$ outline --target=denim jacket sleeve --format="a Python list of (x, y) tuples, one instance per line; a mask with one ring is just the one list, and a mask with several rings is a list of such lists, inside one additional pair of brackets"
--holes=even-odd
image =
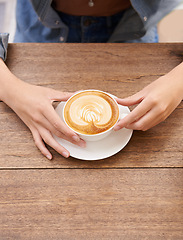
[(181, 3), (182, 0), (148, 0), (131, 0), (131, 5), (132, 3), (133, 8), (128, 9), (114, 31), (109, 40), (109, 42), (119, 42), (122, 40), (137, 39), (145, 35), (146, 32), (154, 26), (165, 16), (173, 10), (177, 5)]
[(9, 34), (7, 33), (0, 33), (0, 58), (2, 58), (5, 62), (7, 55), (8, 42)]

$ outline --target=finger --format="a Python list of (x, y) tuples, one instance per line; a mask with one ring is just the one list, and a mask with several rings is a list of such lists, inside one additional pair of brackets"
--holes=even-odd
[[(58, 131), (54, 128), (53, 128), (49, 122), (48, 122), (47, 126), (51, 127), (49, 128), (45, 128), (50, 132), (52, 133), (50, 134), (53, 134), (59, 137), (60, 138), (64, 139), (72, 143), (81, 147), (86, 147), (86, 142), (82, 139), (81, 139), (78, 141), (75, 140), (75, 138), (71, 138), (66, 135), (65, 135), (62, 133)], [(36, 127), (38, 129), (43, 127), (43, 125), (41, 125), (37, 124)], [(53, 129), (53, 132), (49, 130), (52, 129)]]
[[(65, 135), (66, 136), (68, 136), (71, 140), (72, 138), (75, 142), (79, 142), (81, 140), (79, 136), (75, 133), (68, 127), (65, 124), (60, 118), (52, 106), (50, 105), (51, 106), (46, 106), (48, 107), (43, 110), (43, 113), (45, 117), (49, 122), (56, 130), (57, 131)], [(49, 111), (49, 115), (48, 113)]]
[(40, 135), (36, 129), (32, 130), (31, 130), (35, 144), (39, 150), (40, 150), (42, 154), (50, 160), (52, 159), (52, 156), (48, 149), (46, 148), (45, 144), (44, 144), (42, 139)]
[(120, 104), (126, 106), (131, 106), (139, 103), (143, 101), (144, 100), (144, 96), (142, 95), (141, 91), (133, 95), (126, 98), (120, 99), (122, 98), (116, 98), (116, 101)]
[(54, 149), (59, 153), (66, 158), (68, 158), (70, 154), (69, 151), (59, 144), (53, 137), (51, 133), (47, 130), (42, 128), (43, 129), (38, 129), (40, 130), (40, 134), (45, 143), (46, 143)]
[(40, 129), (38, 128), (43, 127), (50, 131), (52, 133), (61, 138), (65, 135), (64, 134), (52, 125), (44, 115), (41, 114), (37, 117), (34, 116), (34, 119), (32, 119), (32, 125), (35, 126), (36, 129)]
[(75, 93), (69, 92), (61, 92), (56, 90), (52, 90), (51, 97), (50, 99), (53, 101), (65, 101), (69, 99), (67, 98), (69, 98)]
[(79, 140), (81, 141), (77, 142), (69, 138), (68, 136), (62, 135), (63, 136), (59, 138), (61, 138), (72, 143), (73, 144), (77, 145), (84, 148), (85, 146), (86, 148), (86, 142), (82, 139)]
[(151, 128), (160, 123), (160, 122), (164, 120), (164, 117), (161, 115), (159, 113), (156, 109), (152, 109), (152, 110), (148, 112), (137, 121), (130, 124), (125, 127), (129, 129), (140, 130), (145, 131)]
[(172, 112), (174, 108), (175, 107), (168, 107), (168, 108), (164, 106), (156, 105), (158, 106), (154, 107), (142, 117), (137, 121), (125, 127), (130, 128), (132, 128), (137, 130), (141, 130), (145, 131), (153, 127), (166, 119)]
[[(50, 132), (53, 134), (70, 142), (81, 147), (85, 147), (86, 146), (86, 142), (84, 140), (80, 139), (78, 135), (77, 138), (73, 138), (73, 137), (71, 138), (59, 131), (51, 125), (45, 117), (42, 117), (42, 120), (38, 122), (38, 120), (35, 124), (35, 122), (32, 122), (32, 125), (34, 125), (36, 129), (45, 128)], [(79, 142), (78, 139), (78, 137), (79, 138)]]
[(126, 127), (135, 122), (136, 122), (143, 116), (148, 112), (150, 111), (152, 107), (150, 102), (149, 102), (145, 100), (143, 101), (130, 113), (124, 118), (122, 119), (115, 125), (114, 130), (116, 131), (124, 127)]

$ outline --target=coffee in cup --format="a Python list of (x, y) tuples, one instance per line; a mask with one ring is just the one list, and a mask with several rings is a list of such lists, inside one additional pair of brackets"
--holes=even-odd
[(89, 140), (93, 141), (98, 140), (104, 137), (108, 134), (109, 130), (113, 128), (113, 127), (117, 122), (119, 118), (119, 108), (117, 103), (115, 99), (109, 94), (102, 91), (96, 90), (85, 90), (75, 94), (70, 98), (69, 98), (64, 107), (63, 112), (63, 118), (67, 126), (68, 126), (74, 131), (80, 135), (84, 140)]

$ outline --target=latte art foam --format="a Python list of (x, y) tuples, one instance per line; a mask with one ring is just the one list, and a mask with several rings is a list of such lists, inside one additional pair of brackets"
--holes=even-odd
[(99, 108), (99, 111), (97, 107), (101, 107), (99, 106), (95, 107), (93, 103), (93, 107), (92, 105), (88, 106), (84, 106), (82, 110), (80, 111), (80, 115), (81, 119), (84, 119), (82, 120), (89, 123), (90, 122), (99, 122), (100, 120), (100, 118), (102, 111), (101, 112)]
[(104, 131), (108, 129), (115, 124), (117, 120), (119, 115), (118, 108), (114, 100), (106, 94), (101, 92), (93, 91), (85, 91), (87, 92), (80, 93), (71, 98), (67, 103), (64, 114), (67, 124), (74, 130), (80, 133), (89, 134), (96, 134)]

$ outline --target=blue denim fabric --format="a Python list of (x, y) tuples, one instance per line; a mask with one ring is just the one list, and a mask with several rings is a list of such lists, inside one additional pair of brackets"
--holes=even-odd
[(131, 40), (124, 41), (124, 42), (129, 43), (157, 43), (159, 42), (159, 38), (157, 28), (157, 26), (153, 26), (155, 27), (150, 28), (142, 38)]
[(14, 38), (14, 42), (60, 42), (59, 36), (61, 35), (61, 29), (59, 28), (54, 28), (54, 29), (46, 27), (43, 25), (38, 16), (34, 10), (29, 0), (19, 0), (17, 1), (16, 10), (16, 30)]
[(122, 17), (124, 12), (119, 13), (109, 17), (102, 17), (82, 16), (74, 16), (63, 13), (60, 12), (59, 15), (64, 23), (69, 27), (68, 37), (67, 38), (67, 42), (76, 42), (81, 43), (79, 42), (86, 43), (102, 43), (107, 42), (115, 28), (118, 23)]
[[(148, 37), (150, 34), (152, 39), (151, 29), (166, 15), (182, 1), (182, 0), (137, 0), (130, 0), (132, 8), (127, 9), (113, 33), (112, 33), (108, 42), (121, 42), (141, 38), (145, 35), (148, 30), (150, 30), (146, 36), (146, 40), (148, 38), (148, 42), (151, 42)], [(29, 8), (29, 11), (34, 10), (42, 24), (47, 27), (51, 29), (60, 29), (60, 36), (58, 35), (55, 41), (66, 42), (68, 34), (69, 28), (63, 22), (60, 18), (58, 13), (53, 9), (51, 5), (52, 1), (50, 0), (29, 0), (32, 5), (32, 8)], [(19, 4), (17, 9), (19, 12), (23, 12), (22, 8), (25, 8), (28, 0), (18, 0)], [(22, 14), (20, 20), (26, 22), (27, 15)], [(31, 30), (27, 35), (31, 34)], [(140, 42), (145, 40), (141, 39)]]
[[(121, 18), (116, 28), (114, 27), (118, 19), (116, 19), (117, 16), (104, 19), (105, 18), (100, 18), (100, 23), (97, 23), (95, 18), (88, 20), (92, 22), (88, 27), (84, 21), (88, 18), (86, 17), (77, 18), (73, 19), (72, 16), (66, 16), (62, 15), (63, 20), (66, 22), (70, 22), (77, 21), (77, 27), (72, 27), (72, 23), (68, 26), (63, 22), (58, 13), (51, 6), (52, 1), (48, 0), (17, 0), (16, 16), (17, 26), (14, 42), (19, 42), (106, 42), (104, 41), (113, 42), (157, 42), (158, 40), (156, 25), (159, 21), (183, 0), (130, 0), (133, 8), (131, 8), (123, 13)], [(4, 37), (4, 34), (0, 33), (0, 56), (4, 61), (7, 53), (8, 37)], [(81, 18), (82, 23), (78, 24)], [(69, 39), (68, 36), (68, 31), (69, 33)]]
[[(119, 13), (109, 17), (99, 17), (83, 16), (81, 17), (77, 16), (73, 16), (63, 13), (59, 13), (60, 16), (63, 22), (69, 27), (69, 31), (68, 35), (67, 42), (98, 43), (104, 43), (108, 41), (110, 37), (117, 25), (121, 19), (125, 11), (120, 13)], [(124, 42), (142, 42), (153, 43), (158, 42), (158, 37), (157, 28), (156, 26), (148, 30), (147, 33), (141, 38), (133, 40), (123, 41)]]
[[(62, 21), (69, 29), (66, 42), (85, 43), (103, 43), (108, 41), (110, 37), (117, 25), (124, 15), (125, 11), (119, 13), (109, 17), (103, 17), (81, 16), (74, 16), (70, 15), (60, 12), (58, 14)], [(41, 23), (33, 9), (30, 11), (31, 5), (28, 0), (23, 9), (23, 14), (26, 14), (27, 18), (26, 17), (27, 21), (21, 21), (21, 16), (19, 16), (18, 5), (17, 8), (17, 25), (15, 37), (13, 42), (62, 42), (61, 36), (60, 32), (60, 28), (53, 29), (46, 27)], [(158, 38), (157, 34), (156, 27), (151, 28), (143, 38), (132, 40), (126, 41), (122, 42), (157, 42)]]

